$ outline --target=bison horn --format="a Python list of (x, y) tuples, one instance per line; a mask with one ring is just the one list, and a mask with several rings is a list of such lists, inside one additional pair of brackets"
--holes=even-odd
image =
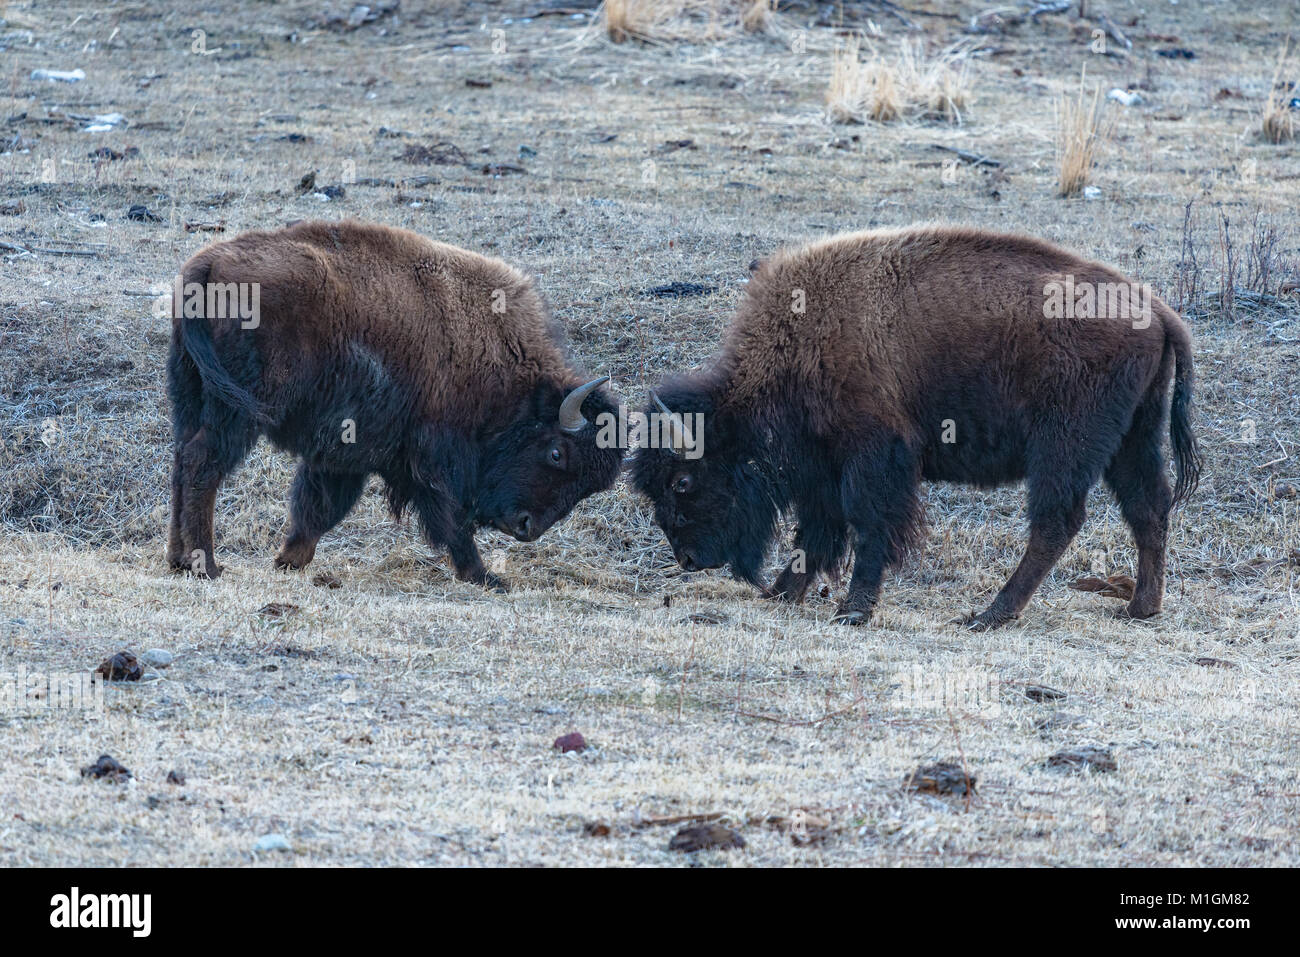
[(685, 428), (680, 416), (669, 409), (657, 395), (653, 395), (654, 402), (666, 417), (669, 425), (671, 440), (671, 450), (675, 456), (683, 458), (687, 444)]
[(581, 431), (588, 423), (581, 410), (585, 399), (596, 389), (609, 380), (608, 375), (591, 381), (572, 390), (564, 399), (559, 410), (559, 420), (560, 428), (566, 432), (575, 433)]

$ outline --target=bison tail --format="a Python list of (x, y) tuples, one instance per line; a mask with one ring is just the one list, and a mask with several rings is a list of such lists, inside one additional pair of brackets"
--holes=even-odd
[[(216, 353), (208, 320), (200, 317), (181, 317), (180, 322), (180, 337), (184, 349), (197, 368), (205, 391), (209, 396), (259, 422), (269, 422), (269, 417), (253, 395), (234, 381), (221, 363)], [(195, 282), (206, 283), (208, 279), (208, 268), (205, 264), (199, 271), (185, 275), (185, 283)]]
[(1173, 503), (1175, 507), (1186, 501), (1198, 486), (1203, 460), (1196, 438), (1191, 429), (1191, 404), (1194, 379), (1190, 333), (1181, 318), (1174, 317), (1173, 322), (1166, 322), (1167, 347), (1172, 348), (1175, 358), (1174, 386), (1170, 410), (1170, 436), (1177, 476), (1173, 496)]

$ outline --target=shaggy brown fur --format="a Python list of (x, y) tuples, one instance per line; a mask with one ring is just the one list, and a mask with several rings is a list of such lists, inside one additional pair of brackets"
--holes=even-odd
[[(212, 545), (212, 510), (219, 482), (241, 461), (260, 433), (302, 458), (291, 501), (291, 529), (276, 565), (299, 568), (311, 561), (319, 537), (346, 515), (374, 471), (385, 479), (394, 513), (413, 504), (430, 545), (447, 544), (460, 577), (489, 583), (472, 538), (474, 526), (489, 524), (529, 541), (566, 514), (579, 499), (612, 484), (620, 463), (619, 449), (596, 449), (594, 426), (572, 435), (557, 427), (557, 413), (564, 396), (584, 380), (567, 361), (532, 279), (510, 265), (403, 230), (354, 222), (306, 222), (276, 232), (253, 231), (203, 249), (183, 266), (182, 280), (205, 290), (225, 283), (258, 284), (261, 311), (255, 319), (193, 315), (181, 301), (175, 302), (169, 376), (176, 444), (169, 557), (173, 566), (217, 574)], [(589, 420), (613, 406), (597, 392), (584, 400)]]
[[(799, 516), (798, 555), (772, 588), (773, 595), (800, 601), (817, 573), (832, 569), (852, 542), (856, 557), (852, 583), (838, 617), (853, 624), (865, 621), (877, 599), (884, 569), (915, 542), (923, 518), (915, 490), (921, 478), (989, 486), (1026, 479), (1029, 493), (1030, 539), (1025, 559), (992, 605), (971, 624), (990, 627), (1015, 618), (1082, 524), (1085, 494), (1103, 474), (1116, 494), (1139, 547), (1138, 586), (1127, 613), (1138, 618), (1156, 614), (1162, 600), (1168, 511), (1195, 487), (1200, 459), (1188, 423), (1192, 376), (1188, 327), (1169, 307), (1151, 295), (1149, 315), (1049, 319), (1044, 309), (1052, 283), (1076, 290), (1132, 281), (1114, 270), (1037, 239), (962, 228), (924, 227), (841, 235), (771, 257), (752, 277), (721, 352), (704, 372), (668, 381), (659, 392), (673, 413), (704, 412), (704, 456), (694, 463), (662, 450), (644, 450), (634, 465), (636, 484), (656, 503), (657, 517), (686, 567), (715, 567), (728, 561), (739, 575), (754, 582), (778, 512), (790, 508)], [(1171, 434), (1178, 472), (1177, 490), (1170, 494), (1160, 449), (1168, 388), (1176, 369)]]

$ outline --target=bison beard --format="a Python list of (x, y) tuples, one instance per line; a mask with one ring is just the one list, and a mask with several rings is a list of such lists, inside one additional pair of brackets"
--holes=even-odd
[[(924, 520), (917, 493), (921, 479), (991, 487), (1024, 479), (1028, 489), (1029, 542), (1019, 567), (985, 611), (966, 620), (976, 630), (1014, 620), (1083, 524), (1085, 496), (1101, 477), (1112, 488), (1138, 545), (1137, 587), (1125, 615), (1146, 619), (1159, 611), (1163, 594), (1168, 513), (1196, 487), (1201, 461), (1190, 426), (1191, 340), (1182, 319), (1156, 298), (1145, 324), (1124, 318), (1054, 319), (1043, 310), (1044, 287), (1067, 277), (1069, 284), (1129, 282), (1114, 271), (1039, 240), (956, 228), (932, 227), (845, 235), (772, 257), (753, 275), (720, 354), (704, 371), (668, 380), (647, 410), (704, 414), (703, 457), (689, 462), (672, 449), (642, 449), (632, 463), (634, 485), (653, 502), (658, 522), (684, 569), (730, 566), (737, 576), (755, 585), (781, 513), (797, 517), (796, 554), (765, 595), (799, 603), (818, 574), (833, 571), (851, 548), (854, 558), (851, 584), (835, 618), (848, 624), (864, 624), (877, 602), (884, 572), (918, 542)], [(1178, 477), (1170, 490), (1161, 442), (1167, 419)]]
[(504, 583), (486, 571), (474, 541), (474, 529), (488, 524), (525, 542), (535, 539), (585, 497), (612, 486), (621, 464), (621, 449), (597, 447), (594, 419), (614, 406), (599, 389), (605, 377), (585, 384), (565, 359), (558, 334), (529, 278), (503, 263), (396, 229), (349, 223), (303, 223), (282, 231), (250, 233), (203, 249), (182, 268), (183, 284), (258, 283), (262, 312), (251, 325), (236, 318), (175, 314), (167, 374), (175, 443), (168, 556), (171, 566), (215, 578), (220, 573), (213, 551), (213, 509), (220, 482), (239, 465), (261, 435), (301, 458), (291, 491), (289, 532), (274, 565), (301, 569), (313, 559), (318, 539), (348, 515), (372, 473), (381, 476), (395, 517), (412, 508), (431, 547), (447, 546), (458, 578), (503, 589)]

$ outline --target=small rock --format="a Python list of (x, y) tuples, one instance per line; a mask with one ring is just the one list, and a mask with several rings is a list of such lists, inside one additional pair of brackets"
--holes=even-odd
[(133, 221), (142, 222), (159, 223), (163, 221), (162, 217), (150, 210), (147, 206), (140, 204), (135, 204), (130, 207), (126, 215), (126, 218)]
[(584, 834), (589, 837), (608, 837), (611, 833), (611, 829), (609, 825), (602, 821), (589, 821), (584, 824)]
[(717, 287), (713, 285), (692, 282), (675, 281), (646, 289), (643, 295), (653, 298), (682, 298), (709, 295), (715, 292)]
[(301, 611), (300, 606), (288, 603), (273, 602), (263, 606), (258, 610), (258, 614), (274, 619), (282, 619), (295, 615)]
[(184, 786), (186, 783), (186, 777), (184, 773), (175, 769), (173, 769), (168, 772), (166, 779), (166, 783), (178, 786)]
[(744, 848), (746, 843), (742, 836), (734, 830), (719, 823), (710, 823), (701, 825), (687, 826), (679, 830), (670, 841), (667, 850), (688, 853), (695, 853), (702, 850), (724, 850)]
[(556, 739), (552, 747), (558, 750), (562, 753), (573, 752), (583, 752), (588, 746), (582, 734), (578, 732), (574, 732), (562, 736)]
[(132, 773), (120, 763), (109, 755), (105, 754), (100, 756), (94, 764), (81, 768), (81, 776), (96, 779), (106, 779), (114, 783), (124, 783), (132, 778)]
[(1046, 686), (1031, 684), (1025, 686), (1024, 691), (1025, 696), (1035, 701), (1042, 702), (1065, 700), (1067, 693)]
[(1045, 762), (1047, 767), (1071, 772), (1082, 773), (1090, 769), (1100, 773), (1113, 772), (1118, 768), (1110, 750), (1093, 746), (1084, 746), (1077, 748), (1064, 750), (1050, 756)]
[(291, 845), (285, 836), (280, 834), (267, 834), (258, 839), (253, 848), (254, 852), (259, 852), (264, 853), (276, 851), (287, 852), (291, 850)]
[(720, 612), (704, 611), (693, 613), (682, 619), (682, 623), (689, 623), (709, 625), (719, 625), (725, 623), (729, 620), (728, 616)]
[(1136, 582), (1131, 576), (1119, 574), (1109, 576), (1104, 580), (1094, 576), (1087, 576), (1077, 579), (1068, 586), (1073, 590), (1098, 593), (1104, 597), (1111, 597), (1130, 602), (1134, 596)]
[(120, 126), (124, 126), (128, 124), (127, 118), (122, 114), (116, 113), (91, 116), (91, 123), (83, 129), (83, 132), (93, 133), (98, 132), (108, 132)]
[(1107, 98), (1117, 102), (1126, 107), (1130, 107), (1141, 103), (1143, 99), (1140, 93), (1136, 91), (1114, 88), (1108, 92)]
[(140, 662), (135, 655), (128, 651), (120, 651), (102, 662), (97, 668), (95, 673), (102, 675), (106, 681), (138, 681), (143, 677), (144, 672)]
[(167, 669), (171, 664), (174, 657), (171, 652), (163, 649), (148, 649), (141, 656), (141, 661), (148, 666), (160, 669)]
[(30, 80), (45, 80), (56, 82), (74, 83), (85, 79), (85, 72), (80, 69), (69, 71), (38, 69), (31, 72)]
[(1210, 657), (1199, 657), (1193, 660), (1196, 665), (1204, 667), (1214, 667), (1230, 669), (1239, 668), (1236, 664), (1227, 660)]
[(1100, 188), (1093, 186), (1086, 186), (1083, 190), (1083, 196), (1087, 199), (1095, 199), (1100, 198), (1102, 194)]
[(340, 579), (332, 575), (325, 573), (321, 573), (313, 576), (312, 583), (314, 586), (335, 589), (341, 588), (343, 583)]
[(1082, 715), (1065, 712), (1054, 712), (1037, 719), (1034, 723), (1035, 728), (1044, 733), (1056, 730), (1080, 727), (1088, 722)]
[(973, 774), (968, 777), (960, 765), (949, 762), (941, 762), (930, 765), (918, 767), (911, 775), (904, 779), (904, 786), (912, 790), (936, 794), (966, 794), (968, 785), (972, 793), (976, 788), (977, 779)]

